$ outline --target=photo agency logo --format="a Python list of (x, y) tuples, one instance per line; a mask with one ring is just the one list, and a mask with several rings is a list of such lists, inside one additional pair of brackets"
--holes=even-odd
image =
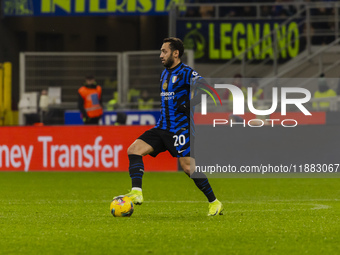
[[(202, 107), (201, 111), (202, 115), (206, 115), (207, 113), (207, 94), (210, 96), (214, 102), (215, 106), (217, 106), (216, 100), (215, 99), (213, 95), (214, 93), (219, 100), (221, 106), (222, 106), (222, 102), (220, 97), (216, 90), (211, 86), (205, 83), (201, 85), (203, 85), (203, 89), (202, 87), (197, 88), (205, 92), (206, 94), (202, 94), (201, 97)], [(211, 90), (212, 92), (212, 93), (210, 92)]]
[[(245, 96), (242, 90), (237, 86), (230, 84), (215, 84), (214, 87), (210, 86), (209, 87), (217, 96), (220, 100), (222, 106), (222, 102), (215, 89), (227, 89), (232, 94), (233, 116), (236, 116), (237, 122), (232, 119), (213, 119), (213, 127), (220, 125), (229, 125), (232, 127), (236, 125), (240, 125), (252, 127), (261, 127), (268, 123), (274, 128), (274, 124), (281, 123), (281, 126), (286, 127), (294, 127), (298, 125), (298, 121), (295, 119), (277, 119), (265, 118), (251, 119), (247, 121), (242, 118), (245, 113)], [(294, 105), (305, 115), (310, 116), (312, 115), (303, 104), (309, 102), (311, 98), (311, 94), (309, 90), (297, 87), (282, 87), (280, 92), (281, 96), (281, 116), (285, 117), (287, 114), (287, 105)], [(248, 86), (246, 95), (247, 101), (247, 106), (250, 112), (257, 116), (262, 116), (266, 117), (275, 112), (278, 106), (278, 88), (273, 86), (272, 93), (272, 106), (268, 109), (257, 109), (254, 107), (253, 92), (253, 88)], [(201, 114), (207, 116), (207, 94), (212, 98), (215, 103), (215, 106), (217, 106), (215, 99), (209, 91), (202, 89), (204, 91), (208, 93), (206, 94), (201, 94)], [(288, 98), (288, 94), (292, 94), (299, 95), (299, 98)]]

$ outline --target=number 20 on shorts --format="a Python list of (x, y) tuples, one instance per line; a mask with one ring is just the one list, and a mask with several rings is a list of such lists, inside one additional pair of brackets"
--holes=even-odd
[(184, 145), (186, 141), (185, 136), (186, 135), (181, 135), (177, 136), (179, 135), (174, 135), (173, 138), (175, 138), (174, 146), (183, 145)]

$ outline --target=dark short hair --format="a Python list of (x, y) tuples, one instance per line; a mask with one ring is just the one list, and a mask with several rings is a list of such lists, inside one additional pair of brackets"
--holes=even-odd
[(180, 59), (184, 52), (184, 46), (182, 40), (178, 38), (172, 37), (168, 37), (170, 38), (165, 38), (163, 41), (163, 43), (170, 43), (170, 45), (169, 45), (172, 52), (176, 50), (180, 51), (179, 52), (179, 57)]

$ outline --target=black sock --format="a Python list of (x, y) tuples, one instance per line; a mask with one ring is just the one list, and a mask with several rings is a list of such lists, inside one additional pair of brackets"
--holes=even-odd
[(144, 166), (142, 158), (142, 156), (138, 155), (128, 155), (129, 161), (129, 172), (132, 182), (132, 188), (142, 188), (142, 179), (144, 171)]
[(209, 202), (212, 202), (217, 199), (216, 198), (208, 180), (206, 176), (202, 173), (195, 172), (195, 173), (191, 175), (191, 177), (195, 183), (198, 188), (202, 191), (207, 198)]

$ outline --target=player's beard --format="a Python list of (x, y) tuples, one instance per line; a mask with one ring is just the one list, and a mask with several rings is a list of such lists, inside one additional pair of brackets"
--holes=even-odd
[(163, 67), (170, 68), (174, 63), (174, 59), (172, 55), (172, 53), (170, 57), (169, 55), (169, 58), (165, 61), (163, 65), (165, 66)]

